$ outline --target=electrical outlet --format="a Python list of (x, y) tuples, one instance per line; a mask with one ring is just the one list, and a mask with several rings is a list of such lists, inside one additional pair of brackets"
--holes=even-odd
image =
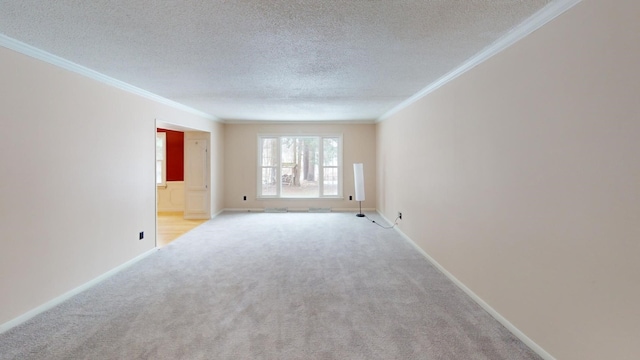
[(402, 212), (398, 212), (398, 217), (401, 221), (402, 219)]
[(243, 196), (243, 200), (246, 201), (247, 200), (247, 196)]
[(139, 235), (139, 240), (145, 239), (144, 238), (144, 232), (140, 232)]

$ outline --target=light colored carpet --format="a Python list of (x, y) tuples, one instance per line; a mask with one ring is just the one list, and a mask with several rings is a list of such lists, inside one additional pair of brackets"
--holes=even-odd
[(0, 359), (493, 359), (539, 359), (536, 355), (446, 278), (394, 231), (383, 229), (350, 213), (275, 213), (224, 213), (121, 272), (55, 308), (0, 336)]

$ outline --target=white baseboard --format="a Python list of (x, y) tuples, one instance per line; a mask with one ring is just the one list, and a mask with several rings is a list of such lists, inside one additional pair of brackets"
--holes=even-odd
[[(541, 357), (546, 360), (556, 360), (555, 358), (522, 332), (488, 304), (464, 284), (442, 266), (396, 226), (394, 228), (399, 235), (400, 235), (425, 257), (433, 265), (462, 290), (493, 317), (518, 338)], [(392, 224), (383, 214), (376, 210), (379, 216), (381, 216), (387, 223)]]
[(1, 325), (0, 326), (0, 334), (5, 332), (14, 327), (19, 325), (44, 312), (58, 305), (76, 295), (92, 287), (120, 271), (130, 266), (155, 252), (159, 248), (154, 248), (140, 255), (93, 279), (88, 282), (49, 301), (13, 319)]
[(222, 209), (220, 210), (211, 217), (211, 219), (212, 219), (218, 216), (224, 212), (225, 210), (226, 209)]
[[(226, 208), (221, 212), (264, 212), (264, 208)], [(331, 208), (331, 212), (355, 212), (353, 213), (359, 212), (359, 208)], [(288, 208), (288, 212), (308, 212), (309, 208)], [(363, 208), (362, 211), (365, 212), (376, 212), (376, 208)]]
[[(337, 209), (332, 209), (332, 212), (348, 212), (359, 213), (361, 209), (357, 208), (335, 208)], [(376, 212), (376, 209), (374, 208), (362, 208), (362, 212)]]
[(253, 213), (258, 212), (264, 212), (264, 208), (226, 208), (221, 212), (249, 212)]

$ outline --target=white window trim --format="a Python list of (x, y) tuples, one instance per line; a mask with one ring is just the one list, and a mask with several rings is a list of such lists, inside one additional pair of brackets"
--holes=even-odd
[[(343, 199), (343, 134), (331, 133), (311, 133), (307, 134), (293, 133), (282, 133), (270, 134), (258, 134), (256, 139), (257, 149), (256, 190), (257, 198), (261, 200), (274, 199), (298, 200), (321, 199)], [(319, 190), (319, 197), (281, 197), (282, 182), (281, 173), (281, 138), (287, 137), (315, 137), (319, 139), (319, 172), (318, 176)], [(324, 191), (324, 168), (336, 168), (336, 166), (324, 166), (323, 158), (324, 154), (323, 143), (324, 138), (338, 138), (338, 163), (337, 167), (338, 171), (338, 195), (323, 195)], [(268, 138), (276, 138), (278, 156), (277, 165), (273, 166), (262, 166), (262, 140)], [(262, 168), (276, 168), (276, 179), (277, 183), (276, 190), (276, 195), (262, 195)]]
[[(256, 194), (259, 199), (271, 198), (275, 198), (279, 199), (281, 191), (280, 176), (280, 156), (281, 158), (280, 149), (280, 135), (260, 135), (259, 133), (257, 140), (257, 170), (256, 174), (257, 176), (256, 180), (257, 190)], [(278, 160), (274, 166), (263, 166), (262, 163), (262, 149), (263, 151), (262, 142), (263, 139), (268, 139), (273, 138), (277, 140), (276, 143), (276, 152), (278, 155)], [(276, 181), (280, 185), (276, 187), (276, 195), (262, 195), (262, 170), (265, 168), (275, 168), (275, 173)]]

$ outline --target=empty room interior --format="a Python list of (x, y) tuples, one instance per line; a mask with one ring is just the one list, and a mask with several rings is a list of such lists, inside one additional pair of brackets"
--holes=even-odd
[[(630, 0), (432, 1), (308, 0), (61, 2), (0, 1), (0, 359), (50, 358), (471, 359), (639, 359), (640, 349), (640, 2)], [(167, 246), (158, 241), (158, 211), (177, 212), (196, 227)], [(174, 142), (173, 134), (180, 134), (180, 165), (167, 165), (157, 146)]]

